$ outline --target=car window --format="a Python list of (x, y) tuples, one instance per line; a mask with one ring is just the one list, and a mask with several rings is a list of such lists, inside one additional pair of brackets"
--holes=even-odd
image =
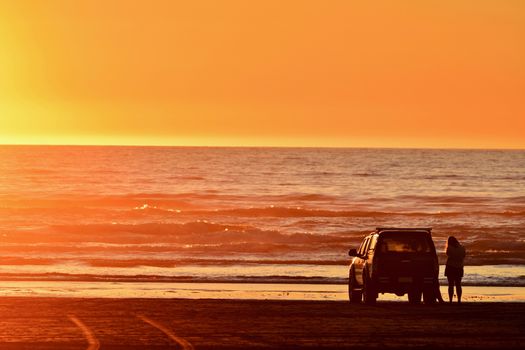
[(410, 236), (392, 236), (387, 237), (383, 237), (380, 244), (380, 251), (384, 253), (427, 253), (431, 251), (430, 247), (427, 241), (424, 237)]
[(367, 245), (368, 245), (369, 240), (368, 236), (363, 242), (359, 249), (358, 253), (360, 254), (358, 255), (363, 255), (365, 253)]
[(377, 235), (373, 235), (371, 238), (370, 247), (369, 245), (369, 250), (374, 250), (377, 242), (377, 237), (378, 237)]
[(364, 239), (361, 244), (358, 250), (358, 255), (362, 255), (361, 254), (364, 248), (366, 241), (366, 239)]
[(370, 246), (371, 239), (370, 236), (367, 240), (366, 244), (364, 248), (363, 254), (366, 254), (367, 253)]

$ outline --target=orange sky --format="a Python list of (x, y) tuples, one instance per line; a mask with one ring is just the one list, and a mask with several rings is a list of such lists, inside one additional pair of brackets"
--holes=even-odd
[(0, 7), (0, 143), (210, 145), (244, 145), (525, 148), (525, 0), (329, 1), (228, 1), (168, 1), (66, 0), (60, 1), (2, 0)]

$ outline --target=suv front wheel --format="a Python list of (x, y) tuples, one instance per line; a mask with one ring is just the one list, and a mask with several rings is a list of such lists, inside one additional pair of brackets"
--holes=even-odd
[(362, 300), (362, 291), (360, 290), (356, 290), (357, 284), (354, 273), (351, 271), (349, 274), (348, 291), (350, 303), (360, 303)]
[(377, 297), (377, 295), (372, 282), (367, 276), (367, 274), (366, 273), (364, 277), (363, 275), (363, 301), (367, 304), (375, 304)]

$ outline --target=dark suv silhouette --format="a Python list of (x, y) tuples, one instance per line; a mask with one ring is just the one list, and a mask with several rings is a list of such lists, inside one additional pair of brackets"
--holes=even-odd
[(375, 303), (379, 293), (394, 293), (399, 296), (407, 294), (410, 303), (420, 303), (422, 294), (425, 303), (435, 303), (439, 264), (435, 248), (431, 235), (431, 228), (394, 228), (380, 227), (365, 237), (359, 249), (351, 249), (348, 254), (354, 257), (349, 267), (349, 280), (348, 285), (350, 302), (356, 302)]

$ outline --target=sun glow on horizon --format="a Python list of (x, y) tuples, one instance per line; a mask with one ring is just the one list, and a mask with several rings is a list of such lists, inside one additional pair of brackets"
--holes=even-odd
[(451, 1), (412, 3), (380, 1), (373, 4), (360, 4), (337, 1), (322, 5), (315, 1), (266, 2), (256, 4), (233, 0), (221, 2), (201, 1), (189, 4), (160, 1), (153, 6), (131, 1), (56, 1), (36, 2), (7, 0), (0, 4), (0, 144), (84, 144), (107, 145), (376, 147), (471, 148), (525, 149), (525, 45), (525, 3), (511, 0), (495, 2)]

